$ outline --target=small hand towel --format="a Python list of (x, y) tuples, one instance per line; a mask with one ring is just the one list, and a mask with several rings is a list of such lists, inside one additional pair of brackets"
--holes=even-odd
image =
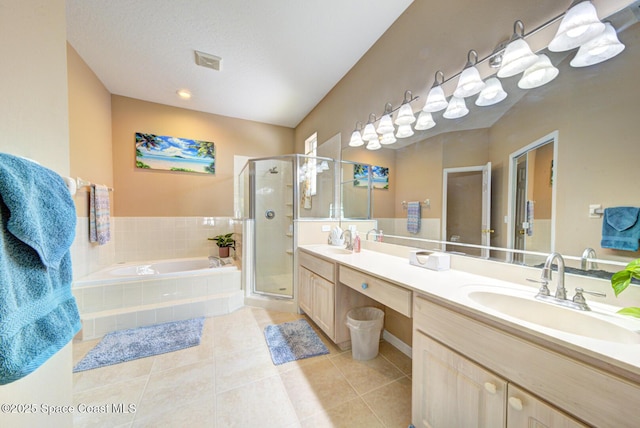
[(638, 251), (639, 247), (640, 233), (640, 223), (639, 218), (640, 212), (640, 208), (634, 207), (613, 207), (604, 209), (601, 244), (602, 248), (607, 248), (630, 251)]
[(89, 211), (90, 215), (89, 222), (89, 234), (90, 242), (100, 245), (106, 244), (110, 239), (110, 209), (109, 192), (107, 187), (103, 185), (92, 185), (90, 188), (90, 206)]
[(528, 226), (527, 229), (527, 236), (531, 236), (533, 235), (534, 213), (534, 201), (528, 200), (526, 202), (526, 214)]
[(409, 233), (416, 234), (420, 231), (421, 219), (421, 205), (419, 201), (413, 201), (407, 203), (407, 230)]

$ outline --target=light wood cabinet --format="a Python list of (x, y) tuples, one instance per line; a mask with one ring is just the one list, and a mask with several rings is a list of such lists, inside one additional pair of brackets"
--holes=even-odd
[(412, 307), (412, 292), (408, 289), (368, 274), (345, 266), (339, 266), (339, 282), (375, 300), (405, 316), (411, 317)]
[(510, 428), (547, 427), (551, 428), (598, 427), (637, 427), (637, 404), (640, 400), (640, 387), (616, 376), (488, 325), (442, 305), (415, 294), (414, 303), (412, 401), (412, 420), (416, 427), (442, 428), (471, 427), (506, 427)]
[(413, 340), (413, 400), (412, 404), (413, 420), (416, 427), (444, 428), (465, 427), (484, 427), (489, 428), (504, 427), (506, 422), (505, 406), (507, 391), (507, 382), (438, 343), (421, 332), (415, 332)]
[(334, 309), (335, 294), (334, 290), (335, 284), (310, 271), (304, 267), (300, 267), (298, 284), (299, 290), (299, 307), (333, 340), (335, 340), (334, 319)]
[(507, 413), (507, 428), (520, 428), (525, 427), (548, 428), (585, 428), (588, 426), (579, 422), (560, 411), (533, 396), (527, 392), (509, 383), (507, 391), (508, 400)]

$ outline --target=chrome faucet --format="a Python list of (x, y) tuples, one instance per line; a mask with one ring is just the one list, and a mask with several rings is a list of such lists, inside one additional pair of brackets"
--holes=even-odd
[[(590, 291), (585, 290), (581, 288), (576, 288), (575, 296), (570, 301), (566, 296), (566, 289), (564, 283), (565, 264), (562, 256), (558, 253), (554, 252), (549, 255), (546, 260), (543, 268), (540, 280), (532, 280), (530, 281), (542, 283), (535, 298), (541, 300), (567, 307), (584, 311), (589, 311), (590, 309), (584, 297), (583, 293), (589, 294), (601, 297), (606, 297), (605, 293)], [(552, 267), (554, 260), (557, 260), (558, 270), (558, 276), (555, 295), (551, 296), (547, 285), (552, 279)]]
[[(349, 230), (344, 230), (341, 236), (340, 235), (340, 239), (344, 239), (345, 243), (346, 244), (345, 249), (353, 251), (353, 241), (352, 232)], [(348, 240), (347, 238), (346, 234), (347, 236), (348, 234)]]
[(581, 257), (581, 269), (584, 270), (598, 269), (598, 266), (596, 262), (592, 262), (587, 259), (592, 258), (597, 258), (596, 253), (594, 249), (589, 247), (584, 250), (584, 251)]
[(378, 230), (374, 228), (367, 231), (365, 239), (366, 240), (368, 241), (369, 235), (372, 231), (374, 234), (374, 240), (377, 241), (377, 238)]
[(555, 295), (555, 299), (561, 299), (566, 300), (566, 290), (564, 284), (564, 275), (565, 265), (563, 257), (557, 252), (552, 252), (547, 258), (543, 267), (541, 277), (541, 281), (551, 282), (552, 278), (552, 267), (553, 261), (557, 259), (558, 271), (558, 276)]

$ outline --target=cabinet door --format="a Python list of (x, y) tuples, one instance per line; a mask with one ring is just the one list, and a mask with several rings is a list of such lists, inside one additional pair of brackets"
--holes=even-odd
[(574, 419), (509, 383), (508, 390), (508, 397), (507, 424), (507, 428), (526, 428), (530, 427), (541, 428), (568, 428), (587, 427)]
[(507, 385), (505, 381), (433, 340), (419, 331), (414, 330), (413, 344), (412, 423), (417, 427), (439, 428), (504, 427), (506, 422), (506, 411), (505, 406)]
[(312, 305), (313, 319), (324, 332), (333, 340), (335, 340), (334, 322), (335, 306), (335, 287), (334, 283), (330, 282), (323, 278), (313, 274), (313, 301)]
[(313, 318), (312, 308), (313, 290), (313, 274), (308, 270), (300, 266), (299, 269), (299, 275), (298, 288), (299, 296), (298, 303), (300, 307), (309, 317)]

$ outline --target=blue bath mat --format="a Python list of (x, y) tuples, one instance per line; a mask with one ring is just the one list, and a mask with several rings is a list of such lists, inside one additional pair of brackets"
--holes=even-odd
[(299, 320), (276, 325), (268, 325), (264, 330), (264, 334), (271, 354), (272, 360), (275, 365), (283, 364), (292, 361), (320, 355), (328, 354), (329, 352), (327, 348), (305, 319), (299, 319)]
[(194, 319), (165, 323), (109, 333), (74, 367), (73, 372), (79, 372), (160, 354), (167, 353), (199, 345), (204, 321), (204, 317)]

